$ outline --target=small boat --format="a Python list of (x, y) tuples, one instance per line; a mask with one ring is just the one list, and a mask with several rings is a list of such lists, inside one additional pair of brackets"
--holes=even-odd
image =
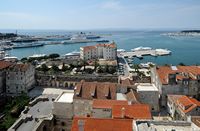
[(80, 52), (74, 51), (69, 53), (68, 53), (63, 56), (68, 57), (80, 56)]
[(123, 49), (117, 49), (117, 51), (118, 53), (123, 52), (125, 52), (125, 50)]

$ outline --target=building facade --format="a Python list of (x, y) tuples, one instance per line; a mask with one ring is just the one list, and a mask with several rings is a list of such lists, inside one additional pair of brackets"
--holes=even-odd
[(139, 97), (139, 101), (144, 104), (148, 104), (149, 105), (152, 112), (158, 112), (160, 110), (159, 103), (159, 94), (158, 90), (155, 86), (155, 85), (148, 83), (142, 83), (138, 85), (137, 88), (137, 92)]
[(113, 83), (103, 82), (88, 82), (82, 81), (76, 85), (74, 92), (73, 102), (74, 106), (74, 115), (77, 116), (92, 116), (92, 110), (93, 100), (96, 99), (102, 99), (107, 100), (105, 99), (112, 100), (116, 100), (116, 91), (117, 85)]
[(184, 95), (168, 95), (168, 96), (167, 106), (168, 112), (174, 120), (186, 120), (184, 121), (188, 120), (188, 117), (193, 116), (199, 116), (200, 114), (200, 102), (193, 98), (188, 97)]
[(6, 72), (7, 68), (12, 64), (10, 62), (2, 61), (0, 61), (0, 94), (5, 92), (6, 90)]
[(112, 44), (98, 44), (94, 46), (89, 46), (81, 47), (80, 50), (80, 58), (84, 60), (99, 59), (112, 60), (116, 60), (117, 56), (117, 47), (115, 43), (110, 43)]
[(13, 96), (22, 94), (23, 93), (27, 93), (31, 88), (32, 90), (34, 83), (35, 85), (35, 69), (32, 65), (26, 64), (14, 64), (10, 66), (9, 67), (6, 72), (6, 91), (7, 95), (13, 95)]
[(160, 94), (161, 94), (160, 98), (160, 102), (161, 106), (166, 107), (167, 101), (167, 96), (168, 94), (185, 95), (191, 96), (199, 99), (200, 98), (199, 94), (200, 90), (200, 67), (196, 66), (159, 66), (161, 67), (156, 67), (151, 69), (151, 76), (152, 82), (158, 89)]

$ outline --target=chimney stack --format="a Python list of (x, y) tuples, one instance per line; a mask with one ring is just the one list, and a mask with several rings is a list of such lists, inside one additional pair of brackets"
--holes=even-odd
[(121, 109), (121, 118), (124, 118), (125, 116), (125, 108), (123, 106)]
[(84, 127), (85, 121), (83, 120), (78, 120), (78, 131), (84, 131)]

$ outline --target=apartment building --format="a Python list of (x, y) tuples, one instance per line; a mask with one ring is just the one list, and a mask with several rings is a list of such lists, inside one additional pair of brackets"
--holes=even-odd
[(98, 44), (93, 46), (89, 46), (81, 47), (80, 50), (80, 58), (84, 60), (99, 59), (112, 60), (116, 60), (117, 54), (117, 47), (115, 43), (110, 43), (112, 44)]
[(27, 93), (33, 86), (35, 82), (35, 69), (32, 65), (28, 64), (14, 64), (10, 66), (9, 67), (6, 72), (6, 91), (7, 95), (11, 95), (15, 96), (19, 95), (23, 93)]

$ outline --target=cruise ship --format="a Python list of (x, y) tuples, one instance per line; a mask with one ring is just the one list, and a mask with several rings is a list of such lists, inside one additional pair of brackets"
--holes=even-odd
[(86, 39), (88, 38), (86, 36), (82, 34), (77, 34), (79, 35), (73, 35), (70, 40), (68, 40), (64, 41), (64, 44), (68, 44), (79, 43), (85, 43), (94, 42), (90, 39)]

